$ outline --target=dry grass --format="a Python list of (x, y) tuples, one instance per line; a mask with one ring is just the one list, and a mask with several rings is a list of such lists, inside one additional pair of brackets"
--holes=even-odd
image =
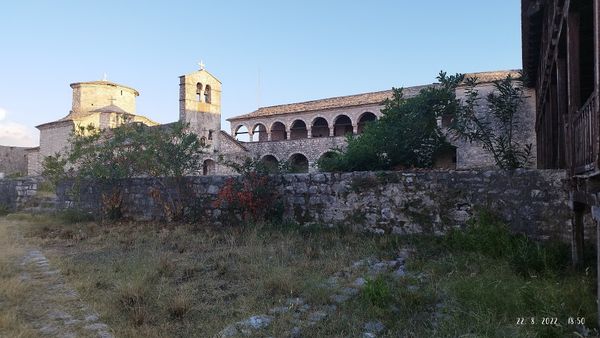
[[(547, 314), (554, 310), (559, 302), (567, 304), (561, 311), (570, 311), (579, 301), (589, 317), (590, 278), (582, 275), (531, 280), (515, 274), (501, 258), (491, 258), (454, 251), (444, 247), (440, 239), (424, 240), (417, 238), (378, 237), (349, 233), (341, 229), (298, 228), (291, 226), (256, 226), (216, 228), (200, 225), (168, 225), (129, 223), (110, 224), (80, 223), (66, 224), (51, 220), (41, 221), (23, 216), (11, 216), (9, 223), (27, 225), (22, 230), (29, 241), (41, 246), (53, 262), (59, 266), (69, 284), (78, 290), (83, 300), (95, 309), (118, 337), (211, 337), (228, 325), (252, 315), (265, 314), (271, 307), (283, 305), (288, 297), (302, 297), (312, 304), (331, 304), (331, 292), (322, 285), (333, 274), (366, 257), (392, 258), (408, 242), (417, 246), (419, 254), (408, 263), (413, 275), (398, 280), (386, 275), (369, 282), (360, 295), (338, 307), (336, 312), (318, 325), (304, 331), (305, 336), (361, 337), (365, 321), (380, 320), (387, 326), (383, 336), (457, 336), (468, 334), (479, 336), (555, 336), (566, 331), (550, 331), (541, 327), (515, 327), (511, 312), (528, 308)], [(285, 314), (267, 330), (271, 336), (285, 336), (293, 325), (291, 315)], [(0, 307), (0, 327), (17, 327), (11, 333), (27, 332), (25, 325)], [(547, 296), (548, 300), (537, 299), (535, 304), (524, 304), (521, 296), (511, 294), (512, 289), (522, 289), (522, 284), (531, 285), (529, 292)], [(2, 271), (0, 278), (8, 293), (16, 295), (22, 292), (13, 276), (4, 276)], [(507, 286), (489, 291), (486, 287), (493, 279)], [(419, 272), (426, 272), (426, 278), (416, 278)], [(19, 256), (18, 249), (10, 257)]]
[(29, 291), (28, 286), (22, 282), (18, 265), (20, 260), (24, 253), (22, 242), (15, 229), (19, 224), (15, 222), (4, 221), (0, 217), (0, 337), (36, 337), (35, 331), (30, 327), (22, 314), (25, 310), (22, 306), (22, 300), (25, 299)]

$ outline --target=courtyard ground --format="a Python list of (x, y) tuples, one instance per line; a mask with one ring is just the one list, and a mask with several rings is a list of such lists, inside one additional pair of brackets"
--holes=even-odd
[(287, 336), (378, 337), (555, 337), (594, 335), (596, 321), (595, 272), (589, 268), (576, 272), (566, 268), (565, 247), (560, 245), (540, 246), (520, 238), (509, 236), (494, 219), (484, 218), (473, 224), (475, 230), (443, 237), (421, 236), (401, 237), (358, 234), (339, 228), (301, 227), (291, 224), (232, 226), (218, 229), (207, 225), (169, 225), (150, 223), (100, 223), (83, 221), (72, 215), (57, 216), (13, 214), (0, 218), (0, 337), (70, 336), (133, 337), (204, 337), (245, 335), (283, 337)]

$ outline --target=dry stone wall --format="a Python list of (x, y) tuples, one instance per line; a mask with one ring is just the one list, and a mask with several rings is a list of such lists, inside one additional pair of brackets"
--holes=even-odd
[[(518, 170), (511, 172), (495, 170), (463, 171), (370, 172), (293, 174), (272, 176), (284, 206), (284, 217), (302, 224), (342, 225), (360, 231), (364, 230), (379, 233), (407, 234), (416, 233), (442, 233), (450, 228), (462, 226), (472, 217), (478, 207), (487, 208), (494, 211), (510, 224), (513, 230), (539, 238), (555, 237), (568, 240), (570, 232), (570, 213), (565, 171), (556, 170)], [(178, 190), (164, 179), (140, 178), (122, 182), (124, 216), (136, 220), (165, 220), (165, 206), (160, 201), (180, 201), (189, 206), (202, 222), (221, 224), (240, 223), (212, 203), (228, 176), (186, 177), (186, 182), (196, 197), (190, 200), (178, 195)], [(59, 186), (58, 194), (60, 207), (75, 207), (97, 213), (101, 212), (101, 196), (103, 191), (110, 191), (111, 187), (103, 187), (97, 184), (82, 184), (78, 194), (71, 193), (72, 184), (66, 183)], [(157, 199), (156, 190), (162, 198)]]
[(38, 178), (20, 178), (16, 179), (0, 179), (0, 208), (6, 208), (9, 210), (16, 210), (24, 208), (33, 197), (37, 195), (37, 191), (41, 180)]

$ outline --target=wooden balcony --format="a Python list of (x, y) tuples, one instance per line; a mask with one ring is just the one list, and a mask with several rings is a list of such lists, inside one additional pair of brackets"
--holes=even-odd
[(572, 167), (575, 175), (582, 175), (595, 174), (598, 172), (599, 136), (599, 114), (597, 93), (595, 91), (587, 100), (581, 108), (573, 115), (573, 136), (572, 140), (573, 144), (573, 160)]

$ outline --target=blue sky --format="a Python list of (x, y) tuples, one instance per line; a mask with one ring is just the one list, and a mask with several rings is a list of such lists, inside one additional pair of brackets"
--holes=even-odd
[(452, 73), (521, 68), (520, 31), (520, 2), (516, 0), (394, 1), (121, 1), (4, 1), (0, 7), (0, 145), (37, 145), (38, 134), (34, 126), (66, 116), (71, 106), (71, 82), (99, 80), (107, 72), (109, 80), (136, 88), (140, 93), (137, 103), (138, 112), (160, 122), (170, 122), (178, 119), (178, 76), (196, 70), (198, 61), (203, 60), (207, 69), (223, 82), (223, 129), (230, 130), (225, 118), (250, 112), (256, 107), (373, 91), (434, 82), (440, 69)]

